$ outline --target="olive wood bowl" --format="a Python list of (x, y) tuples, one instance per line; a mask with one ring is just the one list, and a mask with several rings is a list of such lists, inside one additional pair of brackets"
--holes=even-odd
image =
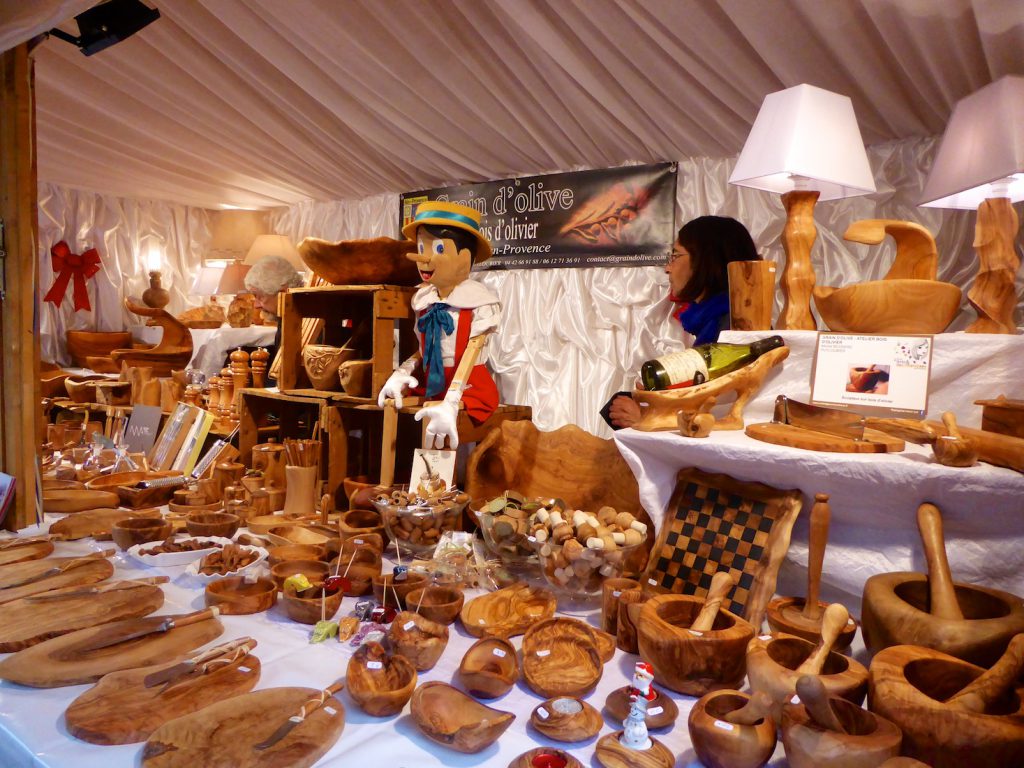
[(593, 634), (588, 626), (575, 620), (555, 617), (533, 625), (525, 632), (522, 643), (523, 666), (522, 671), (524, 680), (531, 690), (544, 697), (565, 696), (584, 696), (590, 693), (598, 683), (603, 673), (603, 666)]
[(409, 572), (406, 576), (405, 580), (395, 583), (393, 579), (393, 574), (382, 574), (372, 578), (372, 588), (375, 599), (382, 605), (390, 605), (404, 610), (407, 604), (407, 597), (410, 592), (426, 584), (426, 577), (421, 574)]
[(314, 625), (322, 619), (332, 619), (339, 609), (343, 598), (343, 593), (339, 591), (333, 594), (322, 597), (311, 597), (307, 598), (299, 597), (290, 590), (291, 589), (282, 590), (282, 597), (286, 613), (291, 620), (305, 624)]
[(314, 545), (289, 544), (287, 545), (280, 545), (268, 548), (268, 562), (271, 567), (279, 563), (294, 560), (321, 560), (324, 551), (322, 546)]
[(427, 737), (444, 746), (463, 753), (477, 753), (494, 743), (516, 718), (514, 714), (490, 708), (476, 701), (464, 693), (446, 683), (434, 681), (422, 684), (414, 693), (411, 702), (411, 716), (416, 725)]
[(372, 591), (373, 579), (382, 575), (382, 561), (380, 553), (375, 550), (364, 548), (360, 548), (351, 553), (344, 553), (330, 561), (331, 574), (337, 573), (347, 579), (349, 583), (344, 593), (348, 596), (363, 596), (368, 594)]
[(529, 722), (538, 732), (551, 739), (562, 742), (575, 742), (584, 741), (597, 735), (603, 726), (603, 720), (600, 713), (591, 705), (579, 698), (562, 696), (549, 699), (534, 709)]
[(224, 512), (192, 512), (186, 519), (186, 529), (190, 536), (201, 537), (216, 536), (231, 539), (239, 528), (240, 520), (237, 515)]
[(205, 586), (205, 602), (207, 607), (218, 606), (222, 615), (242, 615), (258, 613), (268, 610), (277, 602), (278, 587), (271, 578), (259, 578), (253, 582), (247, 582), (244, 576), (234, 576), (212, 581)]
[(289, 543), (298, 544), (317, 544), (322, 545), (332, 537), (325, 532), (302, 525), (282, 525), (268, 529), (264, 535), (272, 542), (282, 546)]
[(446, 647), (449, 635), (448, 627), (409, 611), (400, 611), (391, 624), (388, 635), (391, 646), (397, 653), (409, 659), (418, 672), (429, 670), (434, 666)]
[(362, 535), (375, 534), (379, 535), (383, 538), (385, 534), (385, 529), (382, 517), (376, 509), (369, 510), (360, 508), (355, 508), (343, 513), (339, 516), (338, 527), (341, 533), (347, 538), (357, 537)]
[(465, 689), (476, 698), (490, 699), (502, 696), (514, 686), (519, 677), (519, 667), (515, 649), (507, 640), (500, 638), (482, 638), (474, 643), (466, 652), (461, 661), (457, 673), (458, 680)]
[(212, 502), (207, 504), (193, 505), (183, 504), (172, 501), (168, 503), (168, 509), (170, 513), (186, 516), (196, 512), (219, 512), (224, 510), (224, 505), (222, 501)]
[(362, 645), (350, 658), (347, 669), (346, 684), (349, 694), (360, 709), (371, 716), (386, 717), (400, 713), (412, 695), (417, 683), (417, 672), (412, 663), (405, 656), (388, 654), (380, 644), (372, 641)]
[(281, 562), (271, 567), (271, 575), (279, 590), (283, 589), (284, 583), (288, 577), (297, 574), (304, 574), (311, 583), (321, 582), (330, 574), (329, 566), (321, 561), (309, 560), (291, 560)]
[(161, 518), (128, 518), (114, 523), (111, 530), (111, 536), (115, 544), (122, 550), (126, 550), (135, 545), (155, 541), (162, 541), (170, 536), (172, 531), (172, 525)]
[(460, 588), (447, 586), (426, 586), (412, 590), (407, 597), (407, 604), (410, 609), (431, 620), (446, 625), (452, 624), (459, 615), (464, 603), (464, 594)]

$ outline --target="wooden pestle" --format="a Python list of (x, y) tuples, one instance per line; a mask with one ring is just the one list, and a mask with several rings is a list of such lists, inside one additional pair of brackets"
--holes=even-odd
[(329, 518), (330, 510), (332, 505), (331, 500), (331, 495), (326, 493), (322, 495), (320, 502), (320, 523), (324, 526), (329, 526)]
[(942, 619), (960, 621), (964, 618), (957, 600), (945, 548), (941, 513), (933, 504), (925, 503), (918, 508), (917, 523), (925, 553), (928, 569), (928, 578), (930, 593), (930, 612), (932, 616)]
[(808, 562), (808, 586), (802, 614), (809, 623), (821, 620), (822, 610), (819, 604), (820, 585), (824, 554), (826, 548), (830, 524), (829, 494), (817, 493), (810, 515), (809, 547)]
[(753, 726), (763, 719), (770, 720), (772, 716), (772, 709), (774, 704), (770, 696), (765, 691), (754, 691), (743, 707), (729, 712), (724, 715), (723, 719), (733, 724)]
[(703, 632), (710, 631), (713, 627), (715, 620), (723, 602), (736, 582), (735, 576), (730, 572), (720, 571), (713, 576), (710, 588), (702, 609), (689, 628), (692, 631)]
[(826, 730), (834, 731), (840, 733), (848, 733), (836, 715), (829, 700), (828, 692), (817, 675), (805, 675), (796, 680), (796, 692), (813, 721)]
[(834, 644), (840, 633), (847, 623), (849, 616), (847, 609), (839, 603), (833, 603), (826, 609), (822, 620), (821, 635), (821, 640), (813, 651), (796, 670), (797, 675), (819, 675)]
[(989, 705), (1014, 684), (1024, 667), (1024, 634), (1018, 634), (1012, 640), (1001, 658), (989, 669), (945, 702), (947, 706), (972, 713), (983, 714)]
[(974, 442), (962, 435), (957, 424), (955, 416), (951, 411), (942, 413), (942, 422), (947, 432), (947, 436), (937, 436), (933, 445), (933, 450), (937, 461), (944, 466), (959, 467), (965, 467), (972, 466), (977, 463), (978, 455)]

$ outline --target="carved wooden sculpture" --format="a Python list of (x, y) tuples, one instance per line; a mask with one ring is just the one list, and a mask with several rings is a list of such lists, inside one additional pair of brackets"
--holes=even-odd
[(978, 207), (974, 244), (979, 256), (979, 271), (974, 284), (968, 294), (969, 301), (978, 313), (978, 319), (967, 328), (967, 332), (1016, 334), (1016, 328), (1013, 316), (1016, 303), (1015, 279), (1020, 263), (1015, 247), (1014, 240), (1019, 227), (1019, 219), (1008, 197), (986, 199)]
[(913, 222), (882, 219), (870, 219), (853, 222), (844, 234), (844, 239), (865, 244), (880, 244), (889, 234), (896, 242), (896, 257), (884, 279), (845, 286), (841, 288), (814, 287), (815, 304), (821, 318), (831, 331), (857, 333), (881, 333), (932, 334), (942, 332), (958, 313), (962, 298), (960, 289), (955, 285), (936, 281), (938, 255), (934, 239), (928, 230)]
[(109, 355), (118, 367), (125, 361), (131, 366), (152, 366), (155, 376), (170, 376), (173, 369), (183, 370), (191, 359), (193, 351), (192, 337), (189, 329), (163, 309), (156, 309), (136, 304), (129, 299), (125, 299), (125, 305), (130, 312), (149, 318), (146, 325), (163, 327), (163, 335), (159, 343), (152, 347), (140, 349), (115, 349)]
[(765, 330), (770, 329), (774, 304), (776, 273), (776, 262), (765, 260), (730, 261), (727, 265), (729, 292), (730, 326), (732, 330), (746, 331)]

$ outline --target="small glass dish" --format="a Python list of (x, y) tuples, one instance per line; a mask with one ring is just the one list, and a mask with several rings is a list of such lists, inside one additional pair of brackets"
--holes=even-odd
[(635, 556), (644, 546), (646, 537), (636, 544), (618, 546), (614, 549), (591, 549), (581, 544), (575, 539), (570, 539), (561, 545), (549, 541), (535, 544), (543, 576), (558, 599), (559, 610), (566, 612), (583, 612), (592, 610), (599, 604), (603, 583), (606, 578), (618, 578), (623, 576), (627, 565), (636, 560)]
[(434, 499), (424, 499), (408, 492), (408, 486), (395, 486), (390, 491), (382, 493), (373, 499), (374, 506), (380, 512), (386, 532), (401, 554), (417, 558), (430, 557), (445, 532), (459, 530), (462, 512), (470, 500), (467, 494), (454, 492)]

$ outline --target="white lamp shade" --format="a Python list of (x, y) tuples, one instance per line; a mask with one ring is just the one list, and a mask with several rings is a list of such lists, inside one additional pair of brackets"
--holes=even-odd
[[(986, 198), (1008, 197), (1014, 202), (1024, 200), (1024, 76), (1005, 76), (962, 99), (956, 104), (923, 191), (920, 204), (927, 207), (974, 209)], [(1008, 178), (1006, 183), (992, 185)]]
[(215, 295), (225, 270), (224, 266), (210, 266), (208, 265), (201, 268), (192, 285), (190, 291), (191, 295), (204, 296), (210, 296)]
[(279, 256), (286, 259), (300, 272), (308, 269), (290, 239), (283, 235), (264, 234), (256, 237), (245, 258), (243, 263), (251, 265), (265, 256)]
[(783, 194), (797, 188), (820, 191), (820, 201), (868, 194), (875, 191), (874, 181), (851, 101), (848, 97), (805, 84), (766, 95), (729, 181), (734, 184)]

